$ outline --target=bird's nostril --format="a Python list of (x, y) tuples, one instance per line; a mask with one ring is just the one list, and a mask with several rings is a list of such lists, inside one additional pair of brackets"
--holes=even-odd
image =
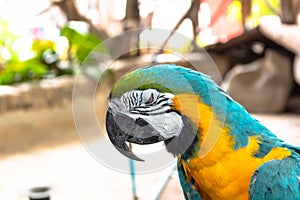
[(147, 126), (148, 125), (148, 121), (147, 123), (144, 119), (140, 118), (137, 118), (135, 122), (135, 123), (141, 127)]

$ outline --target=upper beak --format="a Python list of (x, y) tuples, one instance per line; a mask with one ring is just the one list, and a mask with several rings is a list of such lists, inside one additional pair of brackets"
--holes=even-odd
[(111, 108), (109, 108), (106, 115), (106, 129), (110, 140), (117, 150), (128, 158), (139, 161), (144, 161), (134, 154), (131, 150), (126, 143), (125, 141), (140, 144), (150, 144), (165, 140), (166, 139), (162, 137), (145, 121), (135, 120), (131, 118), (124, 114), (113, 114)]

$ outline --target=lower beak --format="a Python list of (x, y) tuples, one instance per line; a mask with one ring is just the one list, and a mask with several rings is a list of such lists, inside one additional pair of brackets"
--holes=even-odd
[[(161, 141), (165, 140), (165, 138), (161, 137), (145, 120), (142, 124), (139, 120), (138, 122), (124, 114), (120, 114), (114, 115), (112, 112), (111, 108), (109, 108), (106, 115), (106, 129), (110, 140), (117, 150), (128, 158), (139, 161), (144, 161), (134, 154), (125, 142), (129, 142), (139, 144), (152, 144)], [(131, 131), (129, 132), (126, 131)]]

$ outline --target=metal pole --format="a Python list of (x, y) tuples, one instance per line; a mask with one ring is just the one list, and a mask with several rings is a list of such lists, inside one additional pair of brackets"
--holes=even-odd
[(166, 185), (170, 179), (173, 173), (177, 166), (177, 163), (175, 163), (175, 164), (171, 166), (167, 172), (163, 175), (162, 175), (155, 188), (153, 193), (151, 195), (149, 199), (152, 200), (157, 200), (160, 196)]
[[(135, 173), (134, 160), (130, 159), (129, 162), (130, 168), (130, 172), (132, 184), (132, 190), (133, 198), (134, 200), (138, 200), (136, 189), (136, 180)], [(129, 148), (132, 149), (132, 145), (133, 144), (129, 143)]]
[(136, 182), (135, 173), (134, 162), (131, 158), (129, 161), (130, 166), (130, 170), (132, 183), (132, 187), (133, 199), (136, 200), (138, 199), (136, 191)]

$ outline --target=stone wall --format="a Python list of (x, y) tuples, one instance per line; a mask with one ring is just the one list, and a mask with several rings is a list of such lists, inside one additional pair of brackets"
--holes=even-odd
[(59, 105), (63, 105), (68, 103), (71, 101), (74, 78), (65, 76), (53, 79), (38, 81), (40, 82), (35, 82), (18, 84), (11, 86), (0, 86), (0, 113), (19, 110), (38, 109), (47, 107), (51, 107)]

